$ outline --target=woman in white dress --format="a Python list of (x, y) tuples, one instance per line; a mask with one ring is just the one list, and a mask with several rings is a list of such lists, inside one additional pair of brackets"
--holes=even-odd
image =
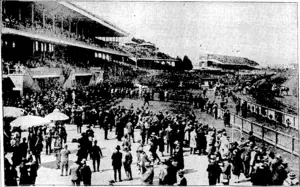
[(195, 150), (197, 146), (197, 141), (196, 141), (197, 139), (197, 135), (196, 130), (197, 129), (193, 128), (190, 134), (190, 154), (195, 154)]

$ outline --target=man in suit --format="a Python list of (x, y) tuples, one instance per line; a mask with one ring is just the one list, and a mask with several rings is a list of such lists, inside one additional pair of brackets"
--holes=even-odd
[[(98, 172), (99, 172), (100, 162), (100, 158), (103, 157), (101, 149), (97, 144), (97, 140), (94, 140), (94, 146), (92, 147), (92, 151), (91, 153), (93, 154), (91, 154), (93, 162), (93, 167), (95, 173), (96, 171), (96, 167)], [(96, 165), (97, 163), (97, 167)]]
[(121, 173), (122, 159), (122, 153), (120, 151), (120, 147), (121, 146), (117, 145), (116, 150), (112, 155), (111, 160), (112, 158), (112, 164), (114, 172), (114, 178), (116, 183), (117, 179), (117, 171), (119, 175), (119, 179), (120, 183), (122, 181), (121, 177)]
[(83, 159), (81, 162), (82, 165), (80, 169), (80, 177), (81, 175), (80, 179), (84, 182), (82, 183), (86, 186), (90, 186), (91, 185), (91, 181), (92, 173), (90, 168), (86, 163), (86, 159)]

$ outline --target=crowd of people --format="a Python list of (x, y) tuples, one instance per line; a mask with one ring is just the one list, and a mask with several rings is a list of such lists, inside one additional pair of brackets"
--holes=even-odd
[[(57, 123), (51, 127), (40, 127), (29, 129), (28, 137), (20, 140), (21, 134), (20, 129), (5, 129), (6, 142), (10, 142), (11, 146), (9, 150), (12, 154), (12, 164), (5, 158), (5, 183), (12, 185), (34, 184), (37, 176), (37, 171), (41, 162), (41, 153), (44, 149), (47, 155), (53, 153), (56, 157), (57, 169), (61, 169), (61, 176), (71, 174), (73, 185), (78, 185), (82, 182), (86, 185), (91, 185), (92, 170), (86, 163), (88, 157), (93, 160), (93, 172), (99, 171), (102, 154), (101, 150), (94, 138), (93, 128), (98, 126), (104, 130), (104, 140), (107, 140), (107, 134), (115, 127), (115, 135), (122, 146), (117, 146), (115, 151), (111, 157), (114, 174), (114, 182), (122, 181), (121, 171), (122, 165), (129, 181), (133, 179), (131, 168), (133, 162), (131, 147), (132, 143), (138, 143), (137, 153), (137, 163), (141, 184), (153, 185), (154, 175), (158, 176), (158, 184), (163, 185), (187, 185), (184, 175), (184, 151), (189, 150), (190, 154), (196, 154), (208, 157), (209, 163), (207, 168), (209, 185), (214, 185), (218, 183), (229, 184), (232, 174), (237, 182), (241, 173), (255, 185), (287, 185), (298, 184), (294, 173), (289, 172), (288, 167), (281, 156), (263, 147), (259, 147), (256, 143), (254, 136), (250, 133), (248, 140), (242, 137), (239, 141), (231, 142), (225, 129), (217, 130), (210, 125), (197, 121), (194, 112), (187, 112), (175, 115), (168, 112), (155, 113), (146, 107), (136, 108), (132, 105), (128, 108), (119, 106), (113, 107), (101, 104), (99, 94), (101, 98), (122, 97), (130, 97), (130, 92), (112, 89), (104, 85), (101, 89), (90, 88), (65, 91), (54, 90), (40, 94), (26, 95), (20, 100), (9, 104), (24, 108), (28, 114), (43, 116), (56, 109), (70, 116), (70, 121), (64, 122), (77, 125), (77, 132), (82, 134), (78, 141), (77, 160), (69, 169), (68, 158), (70, 154), (66, 143), (68, 134), (63, 123)], [(203, 105), (203, 110), (215, 115), (215, 103)], [(154, 173), (154, 167), (157, 163), (160, 168), (158, 175)], [(89, 125), (86, 131), (82, 133), (81, 128), (84, 123)], [(134, 131), (139, 131), (140, 138), (134, 136)], [(224, 118), (224, 126), (228, 124), (225, 119), (226, 112)], [(55, 147), (50, 147), (53, 140)], [(176, 181), (178, 175), (181, 181)], [(90, 105), (87, 103), (96, 103)], [(167, 158), (165, 152), (169, 155)]]
[(63, 29), (56, 26), (54, 28), (53, 25), (47, 24), (43, 25), (42, 23), (38, 22), (37, 21), (32, 24), (28, 19), (24, 21), (20, 21), (12, 16), (6, 15), (4, 13), (3, 20), (3, 26), (11, 28), (15, 28), (19, 30), (29, 31), (32, 32), (40, 34), (44, 34), (49, 36), (58, 37), (62, 39), (70, 41), (81, 44), (86, 44), (98, 47), (106, 47), (109, 45), (105, 43), (107, 42), (102, 42), (91, 38), (86, 35), (82, 34), (77, 34), (73, 32), (69, 32), (69, 30)]

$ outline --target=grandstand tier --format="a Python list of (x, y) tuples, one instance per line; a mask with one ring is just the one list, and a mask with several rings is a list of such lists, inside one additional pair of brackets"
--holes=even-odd
[(2, 8), (2, 56), (3, 74), (15, 84), (14, 90), (22, 93), (26, 86), (33, 88), (37, 91), (51, 82), (64, 87), (72, 87), (75, 83), (94, 84), (103, 81), (104, 77), (108, 78), (112, 76), (116, 77), (131, 74), (126, 71), (132, 72), (132, 68), (129, 63), (130, 54), (125, 51), (118, 50), (119, 38), (128, 36), (128, 33), (97, 16), (69, 2), (47, 1), (29, 2), (31, 1), (4, 1)]

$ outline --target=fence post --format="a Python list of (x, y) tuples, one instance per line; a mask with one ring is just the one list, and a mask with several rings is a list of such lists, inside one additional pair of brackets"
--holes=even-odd
[(278, 132), (277, 131), (273, 131), (275, 132), (275, 146), (277, 149), (278, 139)]
[[(296, 117), (293, 117), (293, 124), (295, 128), (296, 126)], [(299, 129), (298, 128), (298, 130), (299, 130)]]
[(243, 130), (243, 125), (244, 127), (243, 118), (241, 118), (242, 126), (242, 132)]
[(295, 140), (294, 135), (292, 138), (292, 153), (294, 153), (294, 152), (295, 144), (294, 146)]
[(250, 122), (251, 126), (251, 130), (253, 133), (253, 124), (254, 123)]
[(236, 123), (235, 114), (233, 114), (234, 118), (234, 125)]
[(264, 126), (261, 126), (262, 130), (262, 141), (264, 141)]

